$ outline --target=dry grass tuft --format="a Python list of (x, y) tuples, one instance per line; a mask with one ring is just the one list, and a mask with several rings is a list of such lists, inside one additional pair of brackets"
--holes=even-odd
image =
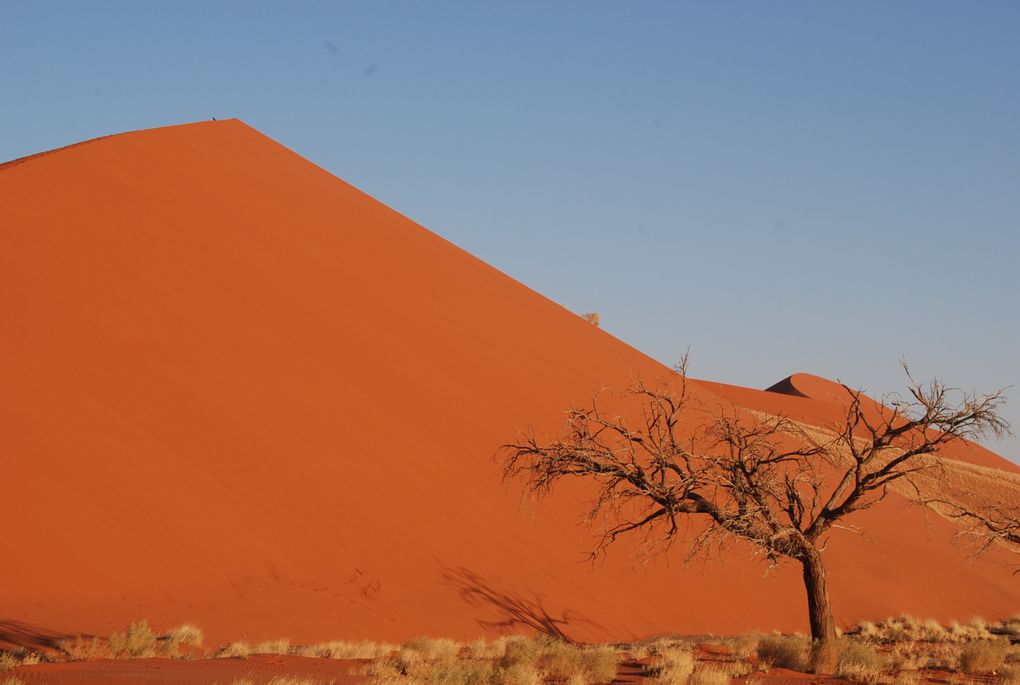
[(1020, 667), (1011, 666), (1002, 668), (999, 672), (999, 685), (1020, 685)]
[(269, 681), (268, 685), (318, 685), (314, 680), (299, 678), (288, 676), (276, 676)]
[(112, 633), (109, 639), (109, 648), (114, 658), (143, 658), (155, 656), (159, 639), (146, 620), (142, 620), (131, 624), (125, 631)]
[(757, 649), (759, 660), (768, 668), (784, 668), (800, 672), (807, 672), (810, 666), (809, 653), (811, 644), (808, 638), (797, 636), (768, 636), (762, 638)]
[(608, 683), (616, 676), (619, 656), (614, 648), (607, 646), (578, 646), (559, 641), (540, 645), (540, 654), (538, 660), (538, 669), (551, 680), (564, 681), (574, 677), (581, 679), (586, 683)]
[(290, 653), (290, 640), (285, 637), (280, 639), (264, 641), (258, 643), (251, 647), (251, 653), (258, 655), (286, 655)]
[(731, 677), (729, 673), (724, 669), (717, 666), (702, 666), (694, 671), (689, 680), (689, 685), (730, 685)]
[(1009, 640), (995, 640), (991, 641), (973, 643), (964, 648), (960, 655), (960, 666), (964, 672), (969, 674), (982, 673), (989, 673), (995, 671), (1003, 666), (1010, 647)]
[(300, 647), (296, 651), (299, 656), (327, 658), (341, 660), (353, 660), (376, 659), (388, 656), (399, 649), (396, 645), (366, 641), (359, 642), (331, 641)]
[(401, 652), (409, 651), (419, 653), (423, 659), (429, 661), (448, 661), (457, 659), (463, 645), (449, 638), (436, 638), (420, 637), (404, 644), (401, 648)]
[(850, 640), (842, 641), (841, 650), (836, 667), (836, 675), (858, 682), (867, 683), (877, 683), (881, 678), (885, 663), (882, 657), (871, 647), (860, 642)]
[(200, 647), (204, 641), (204, 632), (198, 627), (191, 624), (184, 624), (168, 630), (163, 637), (174, 645), (180, 645), (194, 647)]
[(0, 685), (25, 685), (24, 681), (16, 677), (10, 676), (0, 680)]
[(215, 654), (215, 658), (238, 658), (243, 659), (248, 658), (251, 654), (251, 646), (245, 642), (238, 641), (230, 643), (220, 648)]
[(651, 663), (651, 681), (660, 685), (686, 685), (694, 672), (696, 663), (692, 645), (683, 643), (657, 643), (653, 644), (652, 649), (655, 653)]
[(21, 660), (19, 656), (12, 652), (4, 651), (0, 651), (0, 672), (4, 672), (12, 670), (21, 664)]

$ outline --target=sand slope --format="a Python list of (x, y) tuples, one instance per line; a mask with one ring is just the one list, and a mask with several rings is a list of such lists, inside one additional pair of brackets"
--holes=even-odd
[[(0, 166), (0, 489), (5, 515), (5, 561), (0, 566), (0, 639), (21, 630), (108, 632), (140, 617), (160, 626), (192, 620), (205, 628), (210, 641), (287, 636), (295, 641), (343, 637), (401, 639), (424, 633), (461, 637), (551, 624), (580, 639), (621, 639), (658, 633), (805, 628), (798, 569), (786, 567), (768, 578), (743, 549), (707, 566), (660, 562), (634, 569), (623, 546), (595, 568), (583, 561), (593, 537), (577, 524), (584, 492), (569, 490), (522, 513), (518, 489), (501, 484), (493, 450), (527, 423), (555, 432), (567, 404), (585, 401), (598, 386), (624, 387), (633, 376), (665, 377), (669, 370), (235, 120), (185, 125), (109, 137)], [(953, 526), (894, 500), (858, 519), (867, 535), (836, 532), (827, 552), (836, 615), (842, 623), (903, 610), (944, 619), (982, 614), (991, 619), (1020, 610), (1020, 591), (1007, 555), (993, 552), (974, 564), (952, 542)], [(806, 421), (824, 422), (832, 402), (752, 390), (753, 403), (713, 383), (694, 387), (698, 398), (778, 411), (795, 400)], [(993, 454), (985, 467), (1007, 467)]]

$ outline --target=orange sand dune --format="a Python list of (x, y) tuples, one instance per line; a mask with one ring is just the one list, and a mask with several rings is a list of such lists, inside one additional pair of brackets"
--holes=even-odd
[[(0, 167), (0, 490), (5, 516), (4, 563), (0, 564), (0, 639), (47, 640), (71, 631), (104, 634), (142, 617), (159, 626), (195, 621), (212, 641), (288, 637), (295, 642), (334, 638), (402, 639), (425, 633), (463, 637), (552, 626), (578, 639), (624, 639), (660, 633), (806, 628), (799, 570), (786, 565), (769, 578), (743, 548), (720, 561), (683, 568), (678, 557), (634, 569), (624, 544), (595, 566), (584, 562), (593, 535), (577, 525), (585, 492), (569, 489), (522, 512), (517, 487), (504, 487), (492, 452), (532, 420), (540, 430), (557, 431), (566, 405), (587, 400), (595, 388), (669, 376), (669, 370), (237, 121), (195, 124), (107, 137)], [(857, 518), (866, 535), (837, 530), (827, 551), (836, 617), (842, 623), (902, 611), (945, 619), (981, 614), (991, 619), (1020, 611), (1020, 594), (1009, 556), (996, 550), (974, 564), (952, 541), (953, 525), (896, 499)], [(831, 403), (746, 390), (778, 407), (797, 402), (805, 420), (821, 423)], [(725, 387), (706, 383), (693, 387), (698, 400), (756, 406)]]
[[(845, 416), (845, 410), (849, 397), (847, 390), (842, 384), (811, 374), (799, 373), (783, 379), (764, 391), (699, 380), (699, 385), (738, 406), (774, 414), (782, 414), (792, 419), (824, 427), (838, 424)], [(951, 443), (942, 450), (942, 455), (963, 462), (1020, 474), (1020, 467), (978, 444), (969, 441)], [(880, 411), (881, 404), (865, 396), (861, 399), (865, 410)]]

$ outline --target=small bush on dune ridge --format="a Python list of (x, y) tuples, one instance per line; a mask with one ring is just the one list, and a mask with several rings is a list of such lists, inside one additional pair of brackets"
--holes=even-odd
[(984, 673), (995, 671), (1003, 666), (1010, 647), (1009, 640), (997, 640), (977, 643), (966, 646), (960, 656), (960, 665), (964, 672), (969, 674)]

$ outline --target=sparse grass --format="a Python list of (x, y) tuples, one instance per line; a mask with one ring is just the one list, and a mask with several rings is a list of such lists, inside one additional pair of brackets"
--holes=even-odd
[(0, 685), (25, 685), (23, 681), (17, 677), (9, 676), (0, 680)]
[(844, 640), (841, 645), (842, 649), (836, 667), (836, 675), (861, 683), (877, 683), (881, 678), (885, 663), (881, 656), (871, 647), (863, 643), (851, 640)]
[(109, 650), (115, 658), (142, 658), (155, 656), (158, 640), (156, 633), (152, 630), (147, 621), (143, 620), (131, 624), (125, 631), (112, 633), (109, 639)]
[(617, 651), (610, 646), (578, 646), (558, 641), (542, 646), (538, 662), (538, 669), (551, 680), (565, 681), (575, 676), (583, 679), (585, 683), (608, 683), (616, 676), (619, 659)]
[(809, 669), (809, 656), (810, 642), (807, 638), (795, 636), (766, 636), (760, 641), (757, 650), (759, 658), (767, 667), (785, 668), (791, 670), (805, 672)]
[(175, 645), (180, 645), (194, 647), (200, 647), (204, 641), (204, 634), (200, 627), (190, 624), (183, 624), (167, 631), (163, 637), (171, 643)]
[(280, 639), (264, 641), (258, 643), (251, 647), (250, 654), (263, 655), (286, 655), (290, 653), (290, 640), (285, 637)]
[(60, 649), (70, 661), (89, 660), (109, 657), (109, 650), (106, 641), (96, 637), (88, 638), (79, 635), (71, 639), (62, 640), (59, 644)]
[(255, 685), (254, 681), (246, 678), (241, 679), (237, 679), (232, 681), (231, 685)]
[(420, 654), (426, 661), (442, 661), (455, 660), (459, 655), (462, 647), (460, 643), (448, 638), (436, 638), (420, 637), (406, 643), (402, 646), (401, 651), (411, 650)]
[(973, 643), (965, 647), (960, 655), (960, 666), (964, 672), (969, 674), (982, 673), (989, 673), (995, 671), (1003, 666), (1010, 646), (1008, 640), (999, 640)]
[(398, 649), (396, 645), (366, 641), (357, 642), (339, 641), (331, 641), (300, 647), (295, 651), (301, 656), (327, 658), (341, 660), (352, 660), (375, 659), (388, 656)]
[[(979, 640), (989, 640), (994, 638), (993, 631), (1005, 632), (1007, 623), (999, 624), (990, 624), (980, 617), (975, 617), (966, 625), (953, 620), (947, 627), (932, 619), (921, 620), (907, 614), (897, 617), (889, 617), (882, 621), (863, 621), (849, 632), (858, 639), (872, 642), (889, 644), (903, 642), (930, 642), (934, 643), (953, 642), (961, 643)], [(1020, 630), (1020, 620), (1015, 626)]]
[(20, 665), (21, 661), (20, 657), (14, 653), (6, 651), (0, 651), (0, 672), (10, 671)]
[(238, 641), (232, 642), (220, 648), (214, 655), (215, 658), (237, 658), (244, 659), (249, 657), (252, 651), (250, 645), (245, 642)]
[(999, 681), (1000, 685), (1020, 685), (1020, 667), (1004, 667), (999, 672)]
[(729, 685), (731, 681), (731, 675), (725, 670), (717, 666), (702, 666), (694, 671), (688, 680), (689, 685)]
[(693, 648), (690, 644), (662, 643), (653, 643), (652, 649), (655, 653), (652, 662), (652, 676), (651, 680), (659, 685), (686, 685), (694, 672), (696, 661), (694, 655)]
[(893, 685), (918, 685), (921, 681), (921, 674), (916, 671), (898, 671), (893, 681)]

